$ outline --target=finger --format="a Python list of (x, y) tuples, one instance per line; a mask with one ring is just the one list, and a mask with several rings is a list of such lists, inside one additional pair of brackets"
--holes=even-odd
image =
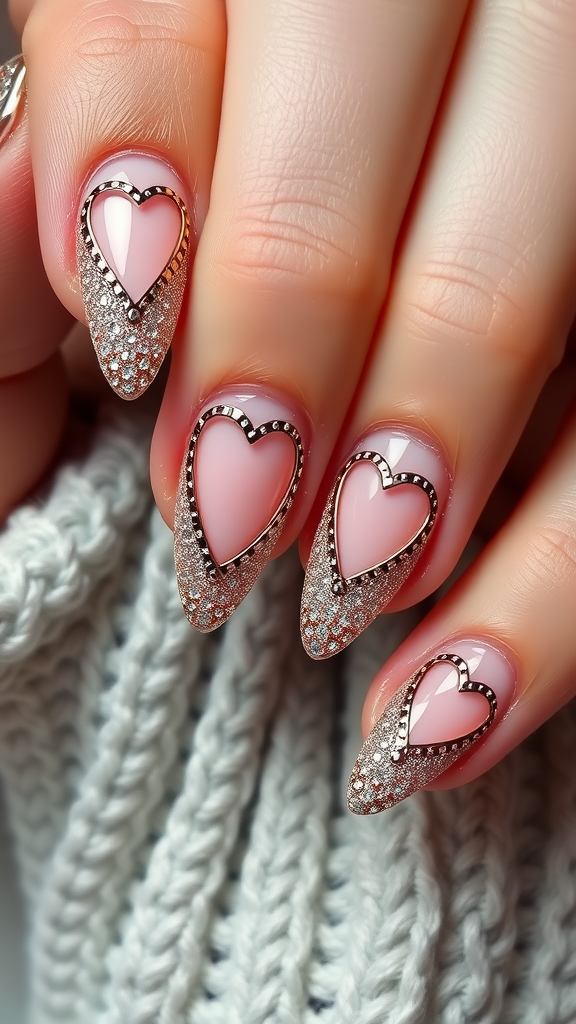
[[(171, 523), (181, 463), (202, 411), (228, 403), (258, 427), (265, 413), (247, 405), (249, 393), (266, 397), (270, 416), (296, 427), (305, 449), (305, 466), (296, 499), (291, 475), (299, 458), (296, 446), (274, 442), (278, 456), (256, 478), (250, 474), (268, 442), (253, 449), (232, 477), (227, 453), (234, 426), (212, 423), (223, 442), (211, 449), (212, 483), (200, 484), (200, 492), (214, 485), (213, 503), (221, 512), (204, 525), (194, 571), (178, 538), (182, 591), (189, 612), (187, 592), (207, 594), (206, 568), (219, 580), (224, 563), (216, 555), (203, 562), (215, 545), (229, 556), (246, 554), (244, 578), (252, 582), (279, 539), (280, 530), (266, 531), (281, 511), (282, 546), (289, 544), (300, 529), (351, 396), (385, 291), (394, 244), (464, 10), (463, 2), (400, 4), (392, 1), (359, 3), (343, 0), (325, 6), (309, 0), (295, 6), (288, 0), (230, 0), (228, 7), (228, 48), (221, 128), (209, 212), (196, 261), (190, 331), (176, 350), (153, 445), (152, 479), (159, 508)], [(187, 512), (187, 473), (194, 471), (187, 456), (183, 464), (177, 530), (191, 529), (192, 544), (199, 525)], [(243, 490), (243, 529), (238, 530), (238, 488)], [(238, 603), (227, 594), (226, 615)], [(257, 539), (260, 552), (247, 554)]]
[(151, 3), (141, 0), (38, 0), (26, 23), (23, 40), (29, 79), (30, 128), (40, 234), (46, 269), (56, 292), (74, 316), (87, 321), (103, 372), (118, 394), (127, 399), (137, 398), (156, 375), (173, 336), (183, 298), (195, 232), (205, 216), (218, 124), (225, 40), (223, 4), (217, 0), (174, 0)]
[(401, 647), (373, 683), (366, 700), (363, 719), (368, 735), (352, 775), (349, 797), (352, 810), (367, 814), (391, 805), (450, 770), (438, 784), (455, 785), (468, 781), (488, 769), (573, 695), (576, 652), (573, 609), (576, 599), (576, 489), (573, 470), (576, 458), (576, 415), (574, 411), (555, 449), (518, 511), (457, 586)]
[(41, 259), (35, 220), (34, 197), (30, 165), (25, 107), (24, 66), (20, 58), (0, 68), (0, 268), (0, 484), (0, 522), (37, 481), (47, 467), (59, 444), (67, 410), (67, 385), (61, 359), (55, 353), (72, 319), (55, 297), (47, 281)]
[[(309, 526), (308, 543), (320, 517), (304, 591), (302, 622), (304, 641), (309, 651), (323, 657), (337, 650), (387, 606), (392, 610), (420, 600), (436, 588), (451, 571), (489, 494), (516, 443), (544, 380), (559, 357), (574, 310), (574, 275), (576, 268), (576, 193), (572, 185), (576, 156), (576, 103), (574, 51), (576, 8), (570, 4), (551, 5), (541, 0), (526, 5), (520, 0), (479, 0), (472, 13), (397, 268), (387, 312), (352, 420), (329, 482), (326, 507)], [(337, 484), (350, 455), (373, 450), (387, 461), (392, 475), (417, 474), (420, 487), (376, 488), (374, 468), (351, 469)], [(349, 568), (340, 571), (329, 533), (338, 493), (355, 507), (336, 524), (336, 540)], [(335, 636), (331, 624), (354, 613), (359, 623)], [(436, 493), (437, 507), (422, 494), (423, 478)], [(315, 613), (329, 606), (335, 617), (329, 622)], [(343, 590), (330, 596), (335, 583)]]
[(17, 58), (0, 68), (0, 131), (0, 296), (0, 377), (25, 372), (53, 355), (73, 321), (54, 295), (44, 271), (38, 238), (30, 157), (28, 127), (25, 106), (25, 72), (22, 58)]

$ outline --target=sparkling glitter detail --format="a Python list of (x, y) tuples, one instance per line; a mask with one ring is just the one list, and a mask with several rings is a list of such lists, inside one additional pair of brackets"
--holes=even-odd
[[(412, 572), (421, 555), (432, 530), (438, 510), (438, 498), (433, 485), (421, 475), (403, 472), (393, 475), (387, 462), (378, 452), (364, 451), (353, 456), (345, 465), (336, 480), (325, 507), (313, 541), (303, 588), (301, 608), (301, 633), (304, 646), (309, 655), (316, 659), (329, 657), (346, 647), (388, 604)], [(340, 574), (336, 542), (336, 511), (338, 496), (348, 472), (360, 461), (371, 461), (380, 474), (383, 490), (406, 484), (417, 486), (426, 493), (429, 501), (429, 511), (422, 526), (414, 537), (388, 560), (357, 576), (345, 580)], [(310, 626), (314, 626), (312, 634), (308, 631)]]
[[(269, 558), (281, 534), (286, 514), (291, 507), (302, 476), (304, 452), (299, 432), (291, 423), (281, 420), (269, 421), (255, 428), (243, 411), (235, 407), (221, 405), (212, 407), (202, 414), (192, 433), (182, 467), (175, 509), (175, 557), (177, 581), (183, 608), (190, 622), (203, 632), (211, 631), (222, 624), (232, 613), (253, 586)], [(279, 432), (286, 433), (293, 441), (295, 452), (294, 470), (285, 496), (267, 527), (251, 546), (229, 562), (219, 565), (212, 556), (204, 532), (195, 497), (194, 462), (197, 442), (204, 425), (215, 416), (223, 416), (234, 420), (243, 431), (248, 443), (253, 444), (269, 433)]]
[[(82, 294), (92, 339), (101, 368), (114, 390), (122, 397), (129, 400), (137, 399), (154, 379), (170, 346), (180, 312), (186, 281), (189, 259), (190, 223), (185, 204), (172, 189), (162, 186), (153, 186), (141, 192), (130, 184), (107, 181), (97, 186), (86, 199), (81, 211), (76, 240), (76, 247)], [(107, 264), (97, 244), (91, 228), (91, 209), (94, 198), (102, 193), (117, 191), (139, 206), (157, 195), (167, 196), (178, 208), (181, 215), (181, 233), (176, 247), (166, 267), (143, 297), (134, 304)], [(119, 361), (130, 368), (130, 373), (117, 374)]]
[[(456, 761), (474, 743), (480, 740), (493, 723), (497, 710), (497, 696), (487, 684), (471, 680), (467, 663), (457, 655), (448, 653), (436, 656), (419, 669), (394, 696), (362, 746), (349, 780), (347, 795), (349, 809), (356, 814), (372, 814), (391, 807), (430, 783)], [(458, 687), (459, 693), (473, 692), (482, 694), (488, 702), (488, 712), (484, 723), (474, 731), (441, 744), (426, 746), (414, 746), (409, 744), (409, 728), (411, 708), (417, 689), (427, 673), (435, 664), (451, 661), (459, 676)]]
[(26, 72), (23, 56), (19, 55), (0, 67), (0, 140), (7, 136), (15, 124), (21, 100), (24, 95), (24, 87)]

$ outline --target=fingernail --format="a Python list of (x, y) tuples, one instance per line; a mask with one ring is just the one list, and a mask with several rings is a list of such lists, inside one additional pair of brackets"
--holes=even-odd
[(500, 650), (484, 641), (462, 640), (453, 643), (426, 662), (396, 693), (365, 741), (350, 776), (347, 794), (348, 806), (355, 814), (372, 814), (391, 807), (433, 781), (482, 740), (503, 718), (512, 702), (516, 683), (516, 674), (510, 661)]
[(311, 658), (322, 659), (334, 655), (358, 636), (392, 599), (414, 570), (426, 546), (448, 494), (448, 475), (439, 452), (422, 438), (397, 429), (381, 428), (365, 437), (339, 472), (325, 507), (313, 541), (303, 589), (301, 611), (301, 632), (304, 646)]
[(209, 632), (225, 622), (255, 583), (279, 539), (302, 476), (304, 454), (302, 413), (254, 388), (222, 392), (203, 407), (190, 437), (182, 467), (175, 509), (175, 557), (177, 580), (184, 610), (191, 623), (202, 632)]
[(147, 155), (127, 153), (108, 161), (101, 166), (88, 183), (79, 216), (76, 245), (82, 296), (91, 337), (102, 371), (116, 393), (128, 401), (140, 397), (154, 379), (170, 346), (182, 304), (190, 257), (190, 221), (181, 181), (163, 160)]
[(20, 105), (25, 93), (25, 79), (26, 71), (23, 56), (18, 55), (0, 67), (0, 143), (9, 135), (17, 120)]

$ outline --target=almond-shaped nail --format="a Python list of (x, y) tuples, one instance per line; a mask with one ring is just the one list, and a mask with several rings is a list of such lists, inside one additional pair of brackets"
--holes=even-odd
[(76, 249), (82, 296), (91, 337), (102, 371), (115, 392), (125, 400), (139, 398), (155, 378), (172, 341), (183, 299), (190, 259), (190, 217), (184, 197), (184, 187), (172, 169), (162, 159), (148, 155), (129, 153), (114, 158), (102, 165), (89, 181), (80, 210), (76, 235)]
[(20, 106), (25, 94), (25, 79), (26, 71), (23, 57), (19, 54), (0, 67), (0, 143), (9, 135), (17, 120)]
[(350, 777), (347, 794), (348, 806), (355, 814), (372, 814), (391, 807), (432, 782), (464, 755), (468, 755), (503, 718), (512, 702), (516, 684), (515, 669), (503, 652), (482, 640), (460, 640), (452, 643), (427, 660), (395, 694), (363, 744)]
[(430, 537), (448, 492), (447, 472), (439, 452), (422, 438), (397, 429), (383, 428), (372, 432), (358, 445), (338, 474), (327, 501), (313, 541), (304, 582), (301, 609), (301, 634), (305, 649), (313, 659), (329, 658), (347, 646), (382, 612), (414, 570)]
[(194, 626), (205, 633), (225, 622), (255, 583), (278, 541), (301, 479), (304, 460), (301, 417), (292, 408), (253, 389), (222, 393), (204, 406), (191, 434), (182, 466), (175, 510), (175, 560), (178, 585), (185, 614)]

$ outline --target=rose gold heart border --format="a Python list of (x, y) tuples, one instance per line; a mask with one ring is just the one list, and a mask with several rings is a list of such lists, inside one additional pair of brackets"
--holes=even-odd
[[(438, 499), (434, 486), (420, 474), (404, 472), (393, 475), (387, 461), (380, 453), (366, 450), (351, 457), (338, 475), (327, 502), (313, 541), (303, 588), (301, 611), (301, 633), (304, 646), (308, 654), (315, 659), (330, 657), (350, 644), (387, 605), (411, 573), (420, 557), (434, 525), (438, 509)], [(405, 545), (386, 560), (353, 577), (345, 578), (341, 575), (338, 559), (336, 533), (336, 518), (338, 501), (346, 476), (361, 461), (370, 461), (379, 472), (383, 490), (406, 484), (416, 485), (428, 496), (429, 510), (423, 525)]]
[[(497, 710), (497, 696), (487, 684), (471, 681), (468, 664), (457, 655), (448, 653), (439, 655), (426, 662), (394, 696), (364, 743), (353, 768), (348, 785), (347, 798), (349, 809), (356, 814), (373, 814), (390, 807), (427, 785), (441, 774), (486, 733), (493, 723)], [(441, 744), (413, 745), (409, 743), (409, 722), (411, 709), (416, 692), (425, 675), (435, 664), (451, 662), (459, 675), (458, 692), (464, 694), (470, 692), (480, 693), (488, 701), (488, 712), (483, 724), (471, 732)]]
[[(180, 477), (175, 513), (175, 554), (176, 572), (180, 595), (186, 616), (193, 625), (203, 632), (208, 632), (223, 624), (250, 590), (267, 562), (281, 534), (287, 512), (291, 507), (302, 476), (304, 452), (300, 434), (294, 425), (287, 421), (279, 419), (268, 421), (255, 428), (248, 416), (238, 407), (219, 405), (206, 410), (199, 419), (190, 438)], [(212, 555), (204, 531), (196, 499), (194, 477), (194, 465), (197, 442), (204, 426), (215, 416), (224, 416), (236, 422), (251, 445), (270, 433), (284, 433), (292, 439), (295, 451), (294, 469), (285, 496), (267, 526), (252, 544), (234, 558), (220, 565)]]
[[(143, 393), (155, 377), (170, 346), (180, 311), (186, 280), (189, 258), (190, 222), (186, 206), (180, 197), (167, 186), (152, 186), (142, 191), (132, 184), (111, 180), (100, 184), (87, 196), (81, 209), (76, 244), (81, 290), (91, 336), (102, 370), (112, 387), (122, 398), (133, 400)], [(94, 236), (91, 221), (92, 206), (95, 199), (104, 192), (116, 192), (127, 197), (138, 207), (156, 196), (165, 196), (175, 204), (181, 215), (180, 235), (169, 261), (148, 290), (134, 303), (108, 264)]]

